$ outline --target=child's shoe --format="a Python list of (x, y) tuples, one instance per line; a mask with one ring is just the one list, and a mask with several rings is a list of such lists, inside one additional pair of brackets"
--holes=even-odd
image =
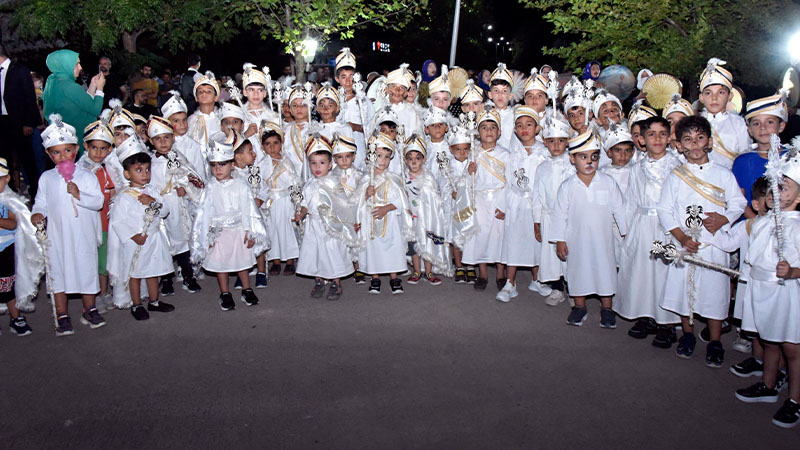
[(552, 290), (552, 292), (546, 297), (545, 302), (548, 306), (556, 306), (561, 303), (565, 300), (565, 296), (563, 292), (558, 290)]
[(676, 349), (676, 353), (678, 357), (686, 359), (690, 358), (693, 354), (696, 344), (696, 336), (692, 333), (684, 333), (678, 341), (678, 344)]
[(315, 284), (311, 292), (311, 297), (314, 298), (321, 298), (324, 294), (324, 284), (322, 280), (315, 280)]
[(721, 368), (723, 364), (724, 360), (724, 349), (720, 341), (710, 341), (707, 346), (706, 365), (711, 368)]
[(241, 290), (242, 288), (242, 284), (241, 280), (237, 275), (235, 278), (234, 289)]
[(455, 272), (454, 280), (456, 284), (462, 284), (467, 283), (467, 280), (466, 271), (462, 266), (461, 268), (457, 268)]
[(772, 423), (783, 428), (794, 428), (800, 421), (800, 405), (799, 403), (790, 398), (785, 401), (783, 405), (776, 413), (773, 417)]
[(434, 275), (433, 273), (426, 273), (428, 274), (424, 274), (424, 277), (431, 285), (436, 286), (441, 284), (442, 280)]
[(502, 290), (505, 287), (507, 279), (505, 278), (497, 278), (496, 281), (496, 285), (498, 290)]
[(292, 262), (292, 264), (287, 263), (285, 267), (284, 266), (283, 275), (286, 276), (294, 276), (296, 272), (295, 266)]
[(19, 336), (26, 336), (31, 334), (32, 330), (28, 324), (24, 316), (18, 316), (20, 317), (10, 319), (10, 327), (13, 332)]
[(268, 285), (268, 281), (267, 274), (262, 272), (258, 272), (256, 273), (255, 282), (255, 287), (260, 289), (261, 288), (266, 288)]
[(741, 353), (750, 354), (752, 350), (752, 342), (748, 339), (744, 337), (740, 334), (737, 338), (732, 345), (733, 349)]
[(546, 297), (550, 295), (554, 290), (549, 286), (536, 280), (532, 280), (528, 287), (529, 290), (537, 293), (541, 295)]
[(219, 298), (220, 308), (224, 311), (235, 310), (235, 303), (232, 296), (231, 292), (226, 292), (221, 294)]
[(488, 284), (488, 280), (485, 278), (477, 278), (474, 283), (473, 286), (475, 290), (481, 291), (485, 290)]
[(516, 287), (510, 281), (506, 281), (505, 285), (502, 289), (496, 296), (496, 300), (503, 302), (509, 302), (513, 298), (517, 297), (518, 293)]
[(102, 327), (107, 324), (106, 322), (99, 313), (96, 307), (91, 307), (90, 309), (83, 313), (80, 320), (83, 325), (89, 325), (91, 329), (94, 329)]
[(149, 301), (147, 305), (147, 310), (157, 312), (165, 312), (163, 313), (171, 312), (175, 310), (175, 306), (162, 301), (156, 300), (154, 301)]
[(601, 308), (600, 315), (601, 316), (600, 325), (601, 328), (610, 329), (616, 329), (616, 316), (613, 310), (609, 308)]
[(71, 321), (70, 317), (66, 315), (58, 317), (57, 321), (56, 336), (66, 336), (74, 334), (74, 330)]
[(730, 367), (730, 372), (739, 377), (745, 378), (747, 377), (756, 376), (761, 377), (763, 374), (763, 362), (759, 362), (755, 357), (749, 357), (741, 362)]
[(778, 398), (778, 391), (775, 389), (769, 389), (762, 380), (746, 388), (736, 390), (735, 395), (738, 400), (748, 403), (776, 403)]
[(253, 306), (258, 304), (259, 300), (252, 289), (248, 288), (243, 290), (241, 300), (248, 306)]
[(650, 318), (639, 318), (636, 322), (632, 328), (628, 331), (628, 335), (633, 338), (638, 339), (645, 339), (648, 335), (657, 333), (658, 327), (654, 319)]
[(354, 275), (354, 280), (357, 285), (366, 284), (366, 278), (364, 273), (359, 271), (356, 271)]
[(421, 277), (421, 273), (414, 272), (408, 277), (407, 282), (410, 284), (414, 285), (418, 284), (419, 281)]
[(393, 295), (397, 294), (401, 294), (405, 293), (402, 287), (401, 280), (400, 278), (396, 278), (394, 279), (390, 279), (390, 284), (391, 292)]
[(375, 279), (371, 279), (369, 289), (369, 294), (380, 294), (381, 286), (381, 280), (378, 278), (373, 278)]
[(582, 307), (573, 306), (566, 322), (569, 325), (578, 326), (582, 326), (588, 314), (586, 307), (580, 308)]
[(182, 283), (182, 289), (191, 293), (195, 293), (201, 291), (201, 287), (198, 283), (196, 278), (192, 277), (192, 278), (185, 279)]
[(268, 272), (270, 276), (276, 276), (280, 275), (281, 271), (281, 267), (280, 263), (273, 263), (270, 267), (269, 272)]
[[(700, 340), (706, 343), (710, 343), (710, 330), (708, 326), (707, 326), (700, 332), (699, 336)], [(727, 334), (732, 331), (732, 326), (729, 321), (723, 320), (721, 324), (721, 335)]]
[(788, 384), (788, 373), (783, 369), (779, 369), (776, 380), (776, 384), (775, 389), (779, 392), (781, 392), (787, 388)]
[(466, 273), (466, 280), (468, 284), (475, 284), (478, 278), (475, 268), (471, 266), (467, 268)]
[(139, 321), (148, 320), (149, 318), (149, 314), (145, 307), (141, 305), (135, 305), (131, 307), (131, 314), (135, 320)]
[(175, 294), (173, 283), (172, 279), (167, 278), (169, 279), (163, 279), (161, 282), (160, 292), (161, 296), (171, 296)]
[(339, 283), (337, 282), (331, 282), (329, 290), (327, 296), (327, 300), (331, 301), (335, 301), (339, 299), (341, 295), (341, 287)]
[(652, 342), (652, 345), (658, 348), (669, 349), (673, 343), (677, 342), (677, 337), (674, 325), (659, 325), (655, 336)]

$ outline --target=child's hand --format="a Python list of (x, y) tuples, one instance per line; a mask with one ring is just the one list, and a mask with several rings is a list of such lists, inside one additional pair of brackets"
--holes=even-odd
[(785, 279), (796, 278), (793, 276), (793, 270), (789, 263), (785, 261), (780, 261), (777, 265), (776, 270), (776, 274), (780, 279)]
[(67, 192), (71, 194), (75, 199), (80, 200), (80, 192), (77, 186), (74, 182), (70, 182), (68, 183), (67, 184)]
[(541, 228), (541, 224), (539, 223), (534, 223), (534, 232), (535, 238), (538, 242), (542, 243)]
[(458, 192), (454, 191), (452, 193), (452, 198), (455, 199), (457, 198), (457, 193)]
[(174, 189), (179, 197), (183, 197), (186, 195), (186, 191), (185, 189), (181, 187), (178, 187)]
[(43, 222), (45, 217), (40, 213), (36, 213), (31, 216), (31, 224), (36, 225), (42, 222)]
[(109, 197), (112, 198), (116, 195), (116, 190), (117, 189), (113, 188), (109, 190)]
[(470, 162), (468, 166), (468, 173), (471, 175), (475, 174), (477, 170), (477, 164), (474, 162)]
[(257, 206), (259, 209), (262, 206), (263, 202), (262, 200), (258, 199), (254, 199)]
[(702, 221), (705, 227), (711, 234), (715, 234), (721, 227), (728, 223), (728, 219), (726, 217), (715, 212), (707, 213), (707, 217)]
[(392, 205), (384, 205), (386, 206), (376, 207), (372, 210), (372, 215), (374, 218), (379, 220), (384, 218), (388, 212), (394, 209)]
[(696, 254), (699, 249), (700, 243), (690, 238), (684, 234), (683, 239), (679, 238), (679, 243), (691, 254)]
[(136, 244), (140, 246), (144, 245), (147, 239), (147, 235), (137, 234), (131, 238)]
[(359, 223), (355, 223), (354, 225), (354, 229), (356, 232), (360, 231), (361, 227), (361, 224)]
[(566, 260), (568, 253), (568, 248), (566, 242), (562, 241), (558, 241), (556, 244), (556, 251), (558, 258), (562, 260), (562, 261), (566, 261)]
[(255, 243), (255, 240), (251, 238), (245, 237), (243, 241), (247, 248), (249, 249), (253, 247)]
[(245, 131), (244, 136), (246, 138), (248, 138), (256, 134), (258, 130), (258, 129), (256, 125), (257, 124), (251, 123)]
[(294, 222), (299, 223), (303, 220), (304, 216), (301, 212), (297, 212), (296, 214), (295, 212), (294, 218), (291, 220)]
[(497, 218), (499, 220), (504, 220), (505, 216), (505, 213), (502, 211), (498, 209), (496, 209), (495, 212), (495, 218)]
[(365, 199), (370, 199), (368, 198), (374, 195), (376, 191), (374, 186), (370, 185), (371, 186), (368, 186), (366, 190)]
[(147, 206), (155, 200), (154, 198), (147, 194), (140, 194), (138, 197), (138, 201), (143, 205)]
[(352, 131), (357, 132), (362, 132), (363, 134), (363, 128), (361, 125), (350, 122), (348, 124), (352, 130)]

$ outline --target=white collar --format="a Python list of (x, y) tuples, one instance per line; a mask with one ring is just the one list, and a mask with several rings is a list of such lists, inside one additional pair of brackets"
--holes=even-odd
[(11, 59), (10, 58), (6, 58), (6, 59), (4, 62), (0, 64), (0, 68), (2, 68), (5, 70), (7, 70), (10, 65), (11, 61)]

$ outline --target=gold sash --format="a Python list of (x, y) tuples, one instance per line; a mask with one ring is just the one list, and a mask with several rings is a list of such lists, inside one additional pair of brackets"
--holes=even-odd
[(718, 153), (732, 161), (737, 157), (736, 153), (732, 152), (726, 148), (721, 138), (715, 129), (712, 126), (712, 136), (713, 138), (712, 149)]
[(301, 163), (304, 161), (304, 155), (303, 144), (301, 141), (299, 133), (300, 132), (297, 126), (294, 123), (291, 128), (291, 134), (290, 132), (292, 142), (296, 155)]
[(485, 151), (482, 156), (483, 156), (487, 159), (479, 158), (478, 163), (482, 166), (493, 176), (505, 184), (506, 183), (505, 172), (505, 165), (499, 160), (490, 155), (489, 151)]
[(133, 188), (129, 188), (125, 190), (124, 193), (138, 200), (138, 198), (142, 193)]
[(718, 187), (699, 178), (690, 171), (685, 164), (673, 169), (672, 173), (687, 184), (691, 188), (707, 200), (719, 206), (724, 208), (726, 207), (725, 192), (723, 189)]
[[(387, 179), (385, 182), (376, 187), (374, 195), (375, 199), (375, 203), (380, 203), (385, 206), (388, 201), (388, 197), (389, 185), (390, 181)], [(376, 222), (379, 220), (383, 222), (380, 234), (381, 238), (385, 237), (387, 229), (387, 219), (385, 215), (383, 219), (378, 219), (371, 215), (373, 229), (374, 231)], [(379, 191), (382, 186), (383, 190), (383, 196), (382, 203), (379, 199)], [(372, 211), (369, 212), (372, 214)]]

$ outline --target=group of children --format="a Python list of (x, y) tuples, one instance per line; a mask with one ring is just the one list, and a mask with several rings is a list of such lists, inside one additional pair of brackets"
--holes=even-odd
[[(638, 103), (626, 118), (619, 98), (574, 78), (561, 88), (557, 73), (532, 74), (525, 82), (523, 104), (512, 106), (513, 76), (503, 63), (492, 73), (487, 103), (482, 90), (470, 82), (458, 98), (453, 99), (446, 68), (429, 84), (430, 108), (423, 110), (404, 101), (415, 79), (405, 65), (388, 74), (377, 109), (363, 91), (352, 52), (344, 48), (336, 59), (337, 89), (327, 84), (314, 93), (309, 84), (284, 88), (247, 63), (241, 88), (246, 101), (217, 106), (220, 90), (211, 72), (198, 79), (193, 90), (199, 107), (191, 117), (177, 92), (138, 134), (132, 115), (117, 104), (83, 131), (84, 153), (76, 165), (78, 137), (75, 129), (55, 115), (42, 137), (55, 168), (42, 175), (31, 213), (8, 188), (0, 191), (0, 300), (7, 302), (12, 329), (22, 336), (31, 332), (19, 310), (29, 308), (38, 278), (44, 271), (53, 300), (57, 335), (74, 333), (67, 309), (67, 294), (83, 295), (82, 322), (93, 328), (105, 325), (101, 312), (109, 307), (129, 308), (136, 321), (175, 309), (160, 298), (172, 295), (174, 274), (189, 293), (200, 291), (196, 278), (215, 273), (224, 312), (235, 308), (230, 276), (247, 307), (259, 302), (249, 278), (253, 269), (256, 288), (267, 287), (269, 276), (297, 274), (314, 279), (310, 297), (337, 300), (343, 294), (342, 279), (351, 276), (375, 295), (381, 292), (381, 275), (388, 275), (391, 294), (403, 294), (401, 274), (408, 271), (407, 283), (441, 284), (444, 276), (482, 291), (489, 285), (489, 264), (496, 267), (497, 300), (505, 303), (518, 296), (518, 269), (533, 273), (529, 289), (542, 295), (551, 307), (569, 299), (568, 325), (582, 326), (588, 317), (587, 298), (600, 298), (600, 327), (616, 328), (616, 315), (635, 321), (628, 334), (640, 340), (654, 334), (653, 346), (669, 348), (677, 341), (677, 355), (689, 359), (696, 349), (695, 316), (709, 322), (699, 337), (707, 342), (706, 365), (721, 368), (725, 356), (721, 340), (730, 307), (731, 277), (713, 267), (730, 267), (730, 254), (739, 251), (740, 273), (733, 316), (741, 321), (742, 336), (751, 332), (753, 357), (731, 368), (739, 376), (761, 375), (764, 380), (735, 394), (744, 401), (777, 401), (779, 391), (788, 384), (791, 395), (773, 421), (788, 428), (800, 422), (800, 253), (796, 206), (800, 203), (800, 157), (788, 146), (780, 163), (779, 204), (774, 204), (769, 180), (762, 179), (775, 138), (788, 118), (782, 94), (749, 102), (745, 119), (727, 110), (733, 79), (720, 60), (712, 59), (700, 78), (702, 113), (676, 95), (661, 113)], [(680, 250), (706, 264), (672, 264), (649, 255), (654, 241), (673, 241)], [(732, 172), (741, 158), (752, 158), (740, 178)], [(783, 219), (778, 231), (768, 210), (780, 210)], [(0, 188), (7, 182), (7, 168), (0, 160)], [(463, 111), (457, 119), (448, 110), (457, 101)], [(13, 301), (15, 260), (18, 305)]]

